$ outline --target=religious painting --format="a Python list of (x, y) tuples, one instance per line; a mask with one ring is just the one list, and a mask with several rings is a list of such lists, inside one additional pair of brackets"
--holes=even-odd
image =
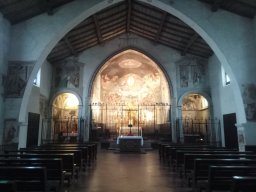
[(16, 119), (6, 119), (4, 123), (4, 129), (3, 140), (4, 144), (9, 144), (18, 143), (18, 136), (19, 132), (18, 127), (18, 123)]
[(187, 65), (180, 65), (180, 86), (183, 87), (188, 87), (189, 79), (189, 66)]
[(80, 69), (79, 65), (76, 60), (72, 60), (70, 59), (66, 61), (65, 60), (61, 67), (56, 67), (55, 70), (55, 87), (58, 88), (78, 88), (79, 86)]
[(33, 66), (31, 63), (15, 62), (15, 64), (11, 63), (10, 65), (9, 63), (7, 77), (5, 84), (5, 96), (8, 97), (22, 97), (23, 94), (28, 80), (32, 71), (33, 67)]
[(246, 117), (248, 121), (256, 121), (256, 85), (254, 84), (248, 84), (241, 86), (243, 87), (243, 91), (242, 95), (245, 108)]
[(192, 64), (191, 69), (192, 83), (195, 84), (199, 84), (202, 80), (204, 69), (203, 70), (203, 65), (193, 65)]

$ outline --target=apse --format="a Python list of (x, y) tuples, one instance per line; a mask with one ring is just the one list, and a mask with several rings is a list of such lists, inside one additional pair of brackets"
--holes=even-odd
[(146, 133), (148, 130), (154, 131), (168, 122), (169, 122), (170, 98), (170, 93), (167, 80), (161, 68), (151, 59), (144, 54), (134, 50), (129, 49), (118, 54), (109, 59), (100, 69), (97, 73), (93, 83), (91, 95), (92, 117), (93, 123), (100, 127), (104, 126), (110, 129), (116, 130), (117, 129), (131, 124), (135, 127), (142, 127)]

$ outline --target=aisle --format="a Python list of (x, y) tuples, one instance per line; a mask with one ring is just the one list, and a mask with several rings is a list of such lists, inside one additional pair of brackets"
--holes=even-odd
[(171, 172), (168, 168), (163, 166), (159, 163), (157, 151), (150, 151), (145, 154), (117, 154), (112, 151), (103, 150), (99, 150), (98, 156), (97, 163), (84, 174), (82, 175), (78, 182), (79, 183), (74, 184), (71, 190), (74, 192), (185, 192), (189, 191), (188, 189), (183, 187), (183, 185), (177, 175)]

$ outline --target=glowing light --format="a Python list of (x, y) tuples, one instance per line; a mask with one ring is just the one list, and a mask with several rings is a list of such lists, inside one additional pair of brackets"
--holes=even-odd
[(207, 109), (208, 107), (208, 102), (203, 96), (202, 99), (202, 107), (203, 109)]
[(78, 106), (79, 104), (79, 102), (76, 96), (72, 94), (67, 94), (66, 103), (65, 107), (66, 106), (68, 108), (73, 108)]
[(146, 111), (146, 120), (149, 121), (153, 120), (153, 113), (149, 111)]
[(127, 82), (128, 86), (130, 86), (130, 87), (134, 85), (134, 81), (135, 81), (133, 77), (131, 76), (129, 76)]

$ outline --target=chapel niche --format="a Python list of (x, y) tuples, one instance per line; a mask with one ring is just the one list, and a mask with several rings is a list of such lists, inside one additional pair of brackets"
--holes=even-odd
[(209, 124), (211, 123), (209, 119), (210, 115), (209, 110), (209, 105), (207, 99), (203, 96), (199, 94), (191, 94), (184, 96), (182, 102), (182, 123), (183, 131), (185, 139), (191, 137), (189, 138), (195, 137), (193, 138), (203, 139), (207, 139), (210, 127)]
[(78, 132), (78, 110), (79, 102), (75, 94), (69, 93), (62, 93), (55, 98), (53, 103), (52, 106), (52, 115), (53, 125), (52, 129), (54, 140), (64, 141), (77, 140)]

